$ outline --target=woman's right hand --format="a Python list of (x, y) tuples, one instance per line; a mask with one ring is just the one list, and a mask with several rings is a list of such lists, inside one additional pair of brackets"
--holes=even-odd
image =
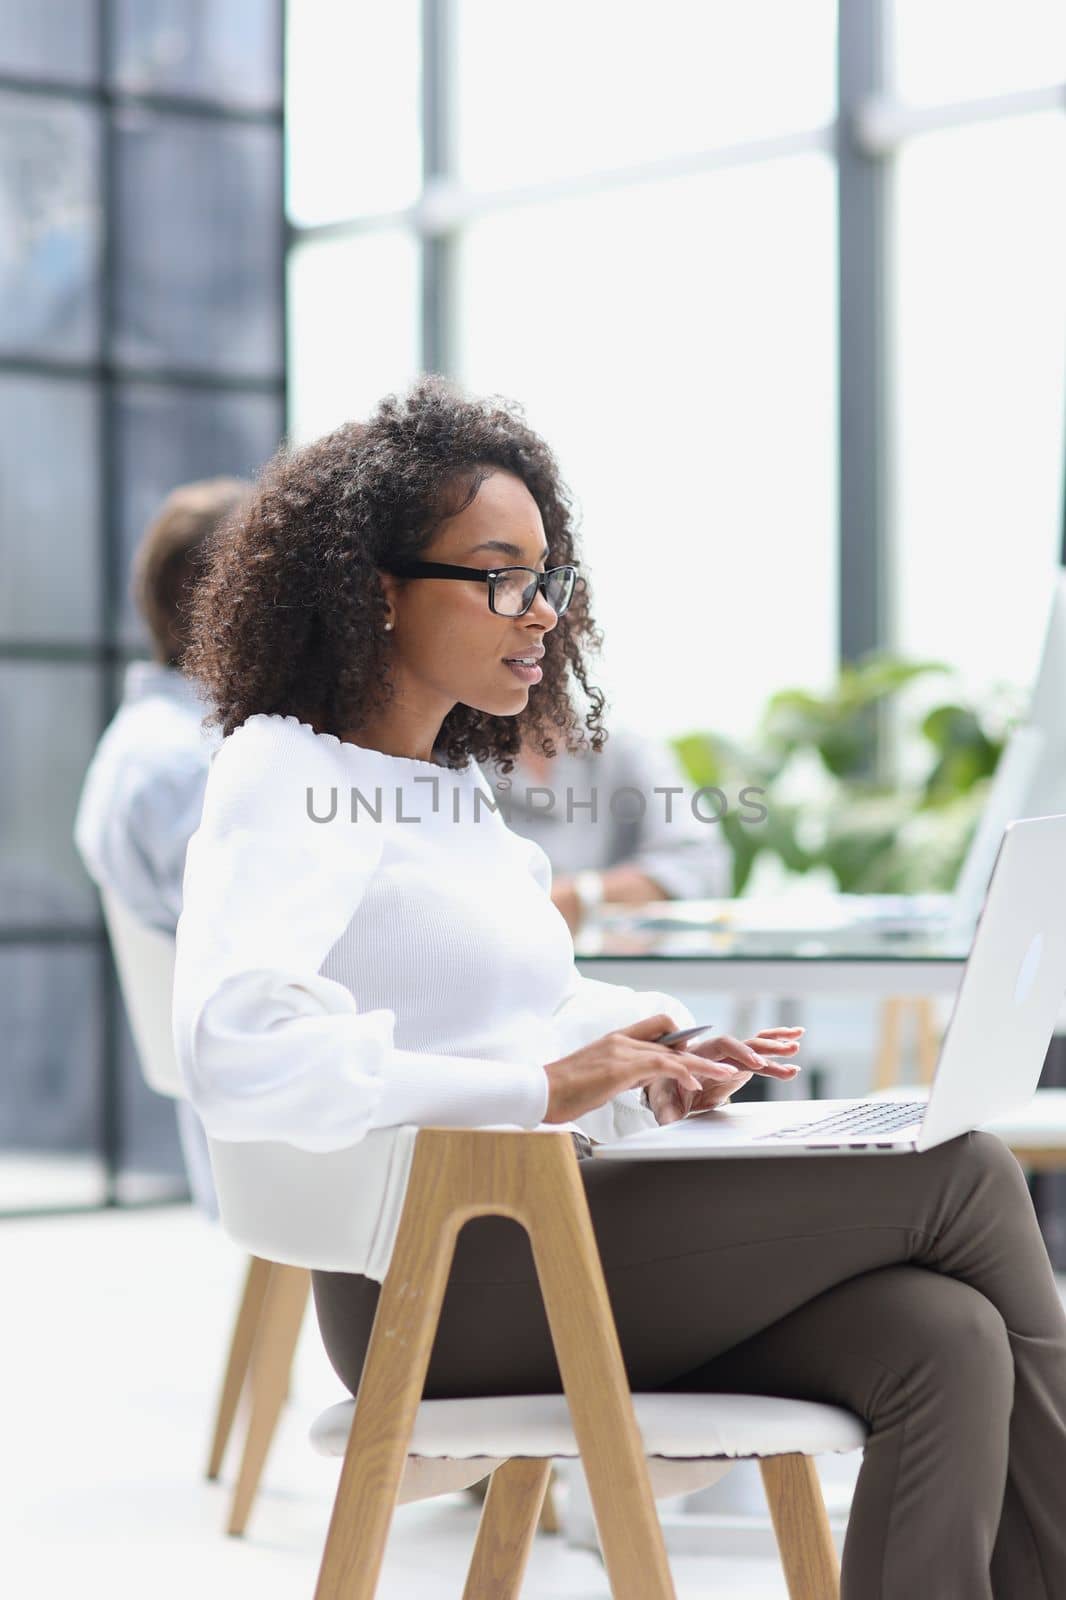
[(677, 1022), (667, 1014), (658, 1014), (614, 1031), (560, 1059), (544, 1065), (549, 1082), (549, 1098), (544, 1120), (548, 1123), (569, 1123), (585, 1112), (600, 1107), (625, 1090), (644, 1086), (658, 1078), (671, 1077), (683, 1088), (699, 1092), (705, 1083), (736, 1082), (733, 1069), (677, 1047), (655, 1044), (656, 1038), (677, 1030)]

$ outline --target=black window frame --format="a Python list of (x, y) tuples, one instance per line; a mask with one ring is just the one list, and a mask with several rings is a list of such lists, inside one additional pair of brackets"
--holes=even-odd
[[(119, 400), (125, 384), (276, 397), (281, 438), (287, 421), (285, 274), (288, 234), (284, 208), (284, 79), (286, 4), (278, 0), (280, 78), (274, 107), (239, 106), (185, 94), (124, 91), (110, 84), (115, 11), (113, 0), (95, 0), (95, 69), (91, 84), (0, 70), (0, 92), (11, 92), (55, 104), (78, 104), (97, 111), (100, 125), (101, 153), (99, 200), (102, 234), (98, 290), (99, 344), (97, 356), (84, 360), (0, 354), (0, 375), (83, 381), (94, 386), (99, 399), (95, 447), (99, 464), (100, 599), (93, 643), (0, 638), (0, 663), (82, 664), (98, 671), (97, 736), (103, 732), (119, 705), (126, 666), (146, 652), (121, 638), (120, 578), (122, 567), (119, 480)], [(116, 160), (119, 116), (130, 109), (196, 120), (199, 125), (262, 126), (276, 131), (281, 152), (276, 212), (279, 235), (279, 367), (275, 376), (264, 377), (124, 362), (114, 356), (117, 253)], [(96, 1045), (101, 1061), (101, 1076), (96, 1088), (95, 1154), (103, 1176), (99, 1202), (7, 1207), (0, 1217), (77, 1213), (109, 1207), (159, 1203), (158, 1197), (135, 1201), (124, 1195), (125, 1149), (122, 1104), (122, 1004), (98, 897), (95, 917), (83, 925), (0, 926), (0, 948), (78, 946), (94, 952), (100, 1032)], [(182, 1185), (172, 1199), (188, 1198)]]

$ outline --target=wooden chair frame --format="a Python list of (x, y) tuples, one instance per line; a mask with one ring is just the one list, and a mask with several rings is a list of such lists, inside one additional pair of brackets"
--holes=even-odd
[(913, 1015), (919, 1084), (931, 1084), (937, 1062), (940, 1043), (940, 1030), (937, 1019), (934, 997), (926, 995), (888, 997), (881, 1004), (879, 1035), (872, 1083), (873, 1093), (891, 1087), (898, 1081), (902, 1058), (902, 1032), (904, 1020), (908, 1010)]
[(206, 1475), (209, 1480), (217, 1480), (242, 1396), (247, 1396), (248, 1426), (226, 1530), (231, 1536), (244, 1534), (281, 1411), (289, 1390), (291, 1371), (311, 1285), (310, 1272), (304, 1268), (282, 1265), (251, 1256), (230, 1345), (210, 1447)]
[[(315, 1593), (315, 1600), (373, 1600), (459, 1230), (474, 1217), (496, 1214), (517, 1220), (529, 1236), (559, 1368), (591, 1496), (614, 1600), (674, 1600), (674, 1590), (603, 1272), (572, 1141), (560, 1133), (422, 1129), (417, 1137), (400, 1225), (376, 1312)], [(512, 1458), (492, 1474), (463, 1600), (517, 1600), (550, 1472), (550, 1460)], [(784, 1455), (759, 1461), (791, 1600), (839, 1600), (839, 1568), (814, 1463), (803, 1455)]]

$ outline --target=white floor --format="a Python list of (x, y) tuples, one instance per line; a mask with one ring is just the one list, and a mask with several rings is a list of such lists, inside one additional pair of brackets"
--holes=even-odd
[[(257, 1600), (310, 1600), (339, 1466), (312, 1453), (306, 1430), (317, 1412), (345, 1394), (322, 1353), (312, 1313), (304, 1330), (290, 1403), (268, 1464), (265, 1483), (245, 1539), (231, 1540), (221, 1533), (234, 1466), (230, 1455), (220, 1484), (206, 1484), (202, 1472), (217, 1383), (243, 1275), (243, 1262), (227, 1241), (189, 1208), (4, 1222), (0, 1236), (7, 1304), (0, 1386), (0, 1494), (6, 1591), (34, 1600), (88, 1592), (117, 1600), (188, 1600), (188, 1596), (255, 1595)], [(399, 1509), (380, 1591), (382, 1600), (457, 1598), (476, 1527), (477, 1509), (462, 1496)], [(786, 1594), (776, 1561), (678, 1554), (672, 1560), (679, 1600), (718, 1595), (780, 1600)], [(608, 1588), (598, 1556), (542, 1535), (535, 1544), (524, 1591), (525, 1600), (607, 1600)]]

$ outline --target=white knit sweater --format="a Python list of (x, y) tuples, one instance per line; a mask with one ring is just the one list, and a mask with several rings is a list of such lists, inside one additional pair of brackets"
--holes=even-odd
[[(618, 1027), (662, 1011), (683, 1027), (696, 1019), (671, 996), (586, 979), (577, 973), (570, 930), (550, 899), (551, 867), (543, 849), (511, 831), (491, 805), (495, 794), (475, 761), (459, 772), (415, 759), (387, 755), (320, 733), (291, 716), (256, 714), (222, 742), (211, 762), (201, 823), (188, 846), (177, 940), (173, 1036), (190, 1098), (214, 1140), (277, 1141), (312, 1152), (355, 1146), (369, 1131), (403, 1125), (540, 1125), (549, 1086), (543, 1066)], [(577, 1120), (592, 1137), (605, 1141), (655, 1122), (633, 1090)]]

